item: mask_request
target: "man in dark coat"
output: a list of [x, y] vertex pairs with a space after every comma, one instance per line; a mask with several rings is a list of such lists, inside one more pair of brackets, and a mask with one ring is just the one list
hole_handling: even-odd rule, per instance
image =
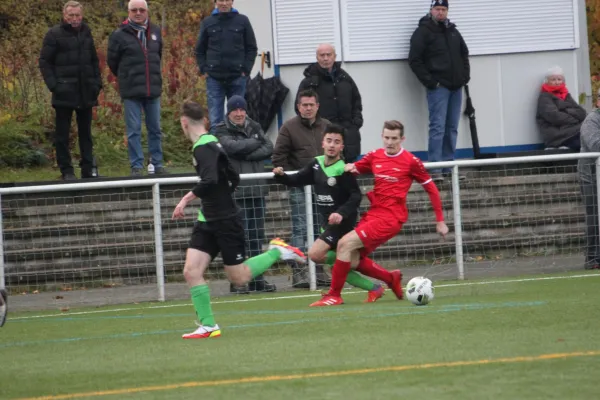
[[60, 168], [63, 180], [76, 180], [72, 164], [69, 143], [69, 136], [73, 111], [76, 113], [81, 161], [81, 178], [90, 178], [95, 177], [91, 130], [92, 116], [92, 108], [97, 105], [97, 98], [102, 87], [98, 58], [91, 32], [88, 26], [83, 20], [83, 6], [75, 1], [68, 1], [63, 8], [63, 21], [49, 30], [44, 39], [39, 61], [39, 66], [45, 82], [52, 95], [52, 105], [55, 110], [56, 124], [54, 143], [58, 167]]
[[230, 99], [233, 95], [245, 96], [246, 84], [254, 64], [257, 53], [257, 47], [255, 35], [251, 24], [247, 16], [240, 14], [233, 6], [233, 0], [214, 0], [215, 8], [211, 15], [203, 20], [201, 24], [199, 37], [195, 50], [198, 66], [201, 74], [206, 77], [207, 102], [211, 127], [223, 121], [225, 98]]
[[346, 71], [341, 68], [341, 63], [337, 62], [335, 48], [329, 44], [321, 44], [316, 50], [317, 63], [310, 64], [304, 71], [305, 78], [301, 81], [297, 94], [306, 89], [312, 89], [318, 94], [320, 103], [319, 110], [320, 116], [333, 123], [343, 126], [345, 130], [345, 139], [344, 158], [346, 162], [354, 162], [361, 153], [361, 142], [360, 129], [363, 125], [362, 106], [362, 99], [357, 85]]
[[125, 118], [128, 142], [128, 151], [132, 176], [141, 176], [144, 169], [144, 154], [141, 141], [142, 119], [142, 109], [145, 114], [145, 120], [148, 133], [148, 149], [150, 156], [148, 169], [150, 173], [162, 174], [166, 173], [163, 163], [162, 138], [160, 123], [160, 98], [162, 91], [162, 74], [161, 69], [162, 49], [163, 45], [160, 27], [151, 23], [149, 17], [149, 10], [145, 0], [131, 0], [128, 4], [128, 19], [123, 22], [120, 27], [111, 34], [109, 40], [107, 62], [112, 72], [118, 79], [120, 95], [124, 103]]
[[[240, 96], [233, 96], [228, 100], [226, 119], [214, 127], [213, 131], [230, 160], [231, 164], [238, 174], [252, 174], [265, 172], [265, 161], [270, 159], [273, 151], [273, 144], [265, 135], [259, 124], [246, 116], [247, 104], [244, 98]], [[234, 197], [240, 210], [247, 238], [246, 244], [248, 257], [253, 257], [262, 253], [265, 242], [264, 220], [265, 214], [265, 198], [268, 194], [268, 181], [262, 180], [242, 180], [236, 190]], [[276, 290], [276, 286], [265, 281], [263, 276], [259, 275], [249, 282], [247, 287], [235, 287], [232, 283], [231, 292], [264, 291], [272, 292]]]
[[[454, 160], [462, 100], [462, 87], [470, 81], [470, 66], [468, 56], [468, 48], [460, 33], [447, 17], [449, 4], [447, 0], [432, 0], [430, 12], [419, 21], [419, 25], [410, 39], [409, 65], [416, 76], [426, 89], [429, 112], [429, 130], [428, 161], [433, 162]], [[439, 182], [444, 180], [442, 172], [450, 173], [449, 169], [445, 171], [431, 170], [432, 179]]]

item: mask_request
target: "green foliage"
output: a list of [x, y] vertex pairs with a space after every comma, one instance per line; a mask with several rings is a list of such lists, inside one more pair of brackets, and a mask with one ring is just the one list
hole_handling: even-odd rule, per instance
[[593, 92], [594, 96], [600, 88], [600, 0], [586, 0], [587, 23], [588, 31], [590, 65], [590, 69]]
[[[50, 103], [51, 97], [40, 74], [38, 64], [43, 38], [50, 27], [60, 22], [65, 0], [5, 0], [0, 3], [0, 20], [6, 21], [5, 28], [0, 28], [0, 115], [0, 138], [11, 137], [11, 143], [16, 143], [12, 150], [0, 149], [0, 163], [14, 165], [15, 160], [22, 160], [22, 166], [33, 165], [42, 161], [31, 154], [22, 159], [14, 156], [33, 145], [34, 153], [52, 155], [51, 135], [40, 133], [54, 131], [54, 113]], [[161, 26], [164, 40], [163, 63], [162, 127], [164, 132], [163, 146], [167, 164], [182, 162], [188, 163], [190, 147], [181, 133], [178, 120], [179, 105], [183, 99], [191, 98], [205, 104], [205, 82], [198, 74], [194, 52], [194, 48], [201, 20], [212, 10], [213, 0], [180, 0], [176, 2], [149, 1], [150, 16], [153, 22]], [[99, 97], [99, 105], [94, 109], [92, 130], [95, 146], [94, 152], [101, 167], [127, 163], [127, 147], [122, 102], [118, 92], [118, 85], [105, 62], [109, 36], [127, 16], [126, 0], [83, 0], [85, 20], [92, 30], [100, 62], [104, 88]], [[24, 124], [27, 129], [19, 129], [17, 133], [9, 134], [15, 126]], [[72, 146], [74, 159], [78, 157], [78, 146]], [[72, 142], [76, 141], [75, 121], [72, 131]]]
[[41, 166], [47, 165], [49, 162], [48, 156], [49, 150], [46, 146], [35, 142], [35, 138], [40, 138], [43, 136], [39, 130], [41, 128], [28, 124], [12, 120], [0, 125], [0, 143], [3, 143], [0, 147], [0, 167], [16, 167], [20, 168], [24, 167]]

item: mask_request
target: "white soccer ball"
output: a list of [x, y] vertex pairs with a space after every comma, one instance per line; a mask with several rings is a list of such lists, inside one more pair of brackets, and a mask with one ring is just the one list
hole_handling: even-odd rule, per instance
[[432, 282], [430, 279], [423, 277], [413, 277], [408, 283], [406, 287], [406, 298], [411, 302], [416, 305], [425, 305], [432, 301], [434, 297], [434, 287]]

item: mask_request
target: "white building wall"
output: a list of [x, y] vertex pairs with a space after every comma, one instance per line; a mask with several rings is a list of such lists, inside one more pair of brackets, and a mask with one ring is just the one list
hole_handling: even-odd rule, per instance
[[[469, 86], [476, 110], [480, 146], [486, 151], [514, 151], [530, 149], [542, 142], [535, 123], [536, 102], [542, 80], [547, 69], [557, 64], [564, 69], [567, 84], [574, 98], [578, 98], [582, 85], [577, 75], [581, 68], [578, 62], [582, 54], [577, 50], [560, 51], [474, 56], [470, 57], [472, 78]], [[357, 83], [363, 99], [365, 125], [362, 129], [362, 153], [380, 147], [380, 134], [383, 121], [387, 119], [399, 119], [405, 124], [407, 139], [404, 146], [412, 152], [423, 152], [427, 150], [428, 115], [425, 91], [409, 68], [406, 60], [396, 61], [358, 62], [344, 63], [343, 68], [347, 70]], [[235, 0], [235, 7], [251, 19], [257, 38], [259, 50], [271, 51], [273, 61], [273, 43], [270, 0]], [[283, 82], [290, 90], [282, 111], [283, 121], [295, 115], [293, 102], [306, 65], [292, 65], [279, 67], [279, 74]], [[462, 117], [457, 146], [457, 157], [470, 156], [472, 147], [467, 117]], [[267, 134], [275, 141], [278, 123], [274, 123]], [[265, 68], [265, 77], [273, 76], [275, 67]], [[260, 70], [260, 59], [258, 58], [252, 77]], [[589, 74], [582, 79], [589, 79]]]

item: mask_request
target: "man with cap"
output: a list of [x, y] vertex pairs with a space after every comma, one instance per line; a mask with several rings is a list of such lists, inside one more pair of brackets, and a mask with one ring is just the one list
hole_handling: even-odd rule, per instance
[[[409, 65], [416, 76], [426, 89], [429, 112], [429, 128], [428, 161], [433, 162], [454, 160], [459, 120], [461, 114], [462, 94], [462, 87], [470, 81], [470, 69], [467, 46], [456, 26], [447, 18], [449, 5], [448, 0], [432, 0], [429, 14], [420, 19], [418, 27], [414, 32], [410, 40]], [[444, 171], [432, 170], [431, 175], [433, 180], [439, 182], [444, 180], [442, 173], [449, 173], [449, 169]]]
[[[228, 100], [225, 120], [214, 126], [213, 133], [217, 138], [228, 156], [233, 167], [239, 174], [266, 173], [264, 160], [269, 160], [273, 151], [273, 144], [265, 135], [260, 124], [247, 117], [247, 104], [242, 96], [234, 95]], [[247, 257], [253, 257], [262, 253], [262, 247], [265, 241], [264, 223], [265, 197], [268, 193], [268, 182], [262, 180], [243, 180], [237, 188], [234, 197], [240, 210], [241, 217], [244, 222], [244, 229], [246, 233]], [[263, 275], [255, 277], [246, 287], [239, 287], [231, 286], [231, 292], [248, 293], [248, 291], [276, 291], [276, 286], [265, 281]]]
[[245, 96], [246, 84], [256, 59], [257, 51], [257, 45], [253, 28], [247, 16], [241, 14], [233, 6], [234, 0], [214, 0], [215, 7], [210, 16], [202, 20], [199, 37], [195, 48], [195, 52], [200, 74], [206, 78], [206, 92], [211, 128], [223, 121], [225, 98], [230, 99], [233, 95]]

